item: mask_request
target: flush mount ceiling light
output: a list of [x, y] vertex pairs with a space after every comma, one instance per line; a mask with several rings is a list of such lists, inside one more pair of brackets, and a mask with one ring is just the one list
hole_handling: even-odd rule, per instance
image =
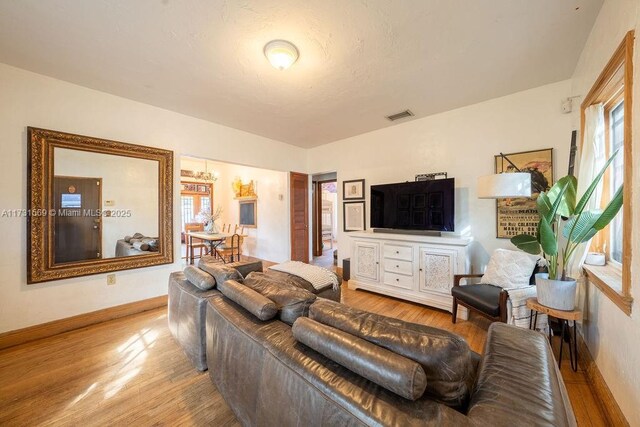
[[284, 70], [290, 67], [294, 63], [295, 63], [299, 56], [298, 50], [294, 44], [284, 40], [273, 40], [266, 44], [264, 48], [264, 54], [271, 64], [274, 67], [280, 70]]

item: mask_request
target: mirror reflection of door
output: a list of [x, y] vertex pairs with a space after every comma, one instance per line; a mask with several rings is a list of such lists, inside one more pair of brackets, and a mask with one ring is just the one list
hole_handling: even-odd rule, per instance
[[55, 211], [54, 226], [55, 264], [101, 258], [102, 223], [100, 214], [102, 182], [101, 178], [54, 176], [54, 207]]

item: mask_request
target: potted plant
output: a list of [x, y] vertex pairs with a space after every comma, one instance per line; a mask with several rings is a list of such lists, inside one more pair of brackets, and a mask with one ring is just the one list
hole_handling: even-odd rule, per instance
[[536, 200], [539, 222], [536, 236], [522, 234], [512, 238], [511, 242], [521, 250], [534, 255], [543, 254], [548, 266], [548, 273], [537, 273], [536, 278], [537, 297], [540, 304], [559, 310], [573, 310], [575, 304], [576, 280], [567, 276], [576, 250], [581, 244], [587, 242], [598, 232], [609, 224], [621, 208], [623, 201], [623, 186], [619, 188], [604, 210], [585, 210], [606, 170], [616, 156], [617, 150], [607, 161], [581, 198], [577, 202], [577, 179], [571, 175], [566, 176], [557, 181], [548, 192], [542, 192]]

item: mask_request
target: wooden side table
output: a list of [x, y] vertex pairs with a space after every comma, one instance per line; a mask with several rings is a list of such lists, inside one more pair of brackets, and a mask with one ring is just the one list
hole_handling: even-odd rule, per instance
[[[539, 312], [557, 318], [561, 323], [561, 331], [560, 348], [558, 362], [559, 369], [561, 368], [565, 331], [569, 328], [569, 342], [570, 362], [573, 372], [577, 371], [578, 363], [577, 334], [577, 328], [576, 324], [577, 320], [582, 320], [582, 312], [578, 310], [566, 311], [550, 308], [540, 304], [536, 298], [529, 298], [526, 302], [527, 308], [531, 310], [530, 319], [530, 329], [535, 329], [537, 325], [537, 317]], [[568, 322], [573, 320], [573, 334], [571, 334], [571, 327]]]

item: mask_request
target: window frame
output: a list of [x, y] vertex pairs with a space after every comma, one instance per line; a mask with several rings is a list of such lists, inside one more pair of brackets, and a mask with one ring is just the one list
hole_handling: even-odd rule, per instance
[[[610, 261], [606, 266], [599, 267], [585, 265], [584, 270], [590, 281], [598, 288], [624, 312], [630, 316], [633, 302], [631, 294], [632, 230], [632, 185], [633, 181], [632, 158], [632, 127], [633, 57], [634, 31], [630, 30], [626, 35], [603, 70], [581, 105], [581, 147], [584, 142], [585, 114], [586, 109], [592, 105], [602, 103], [605, 108], [605, 136], [606, 152], [610, 154], [610, 112], [620, 101], [624, 101], [624, 176], [623, 205], [622, 209], [623, 217], [623, 249], [622, 264]], [[610, 231], [609, 227], [598, 234], [592, 243], [592, 247], [602, 248], [610, 239]], [[607, 203], [611, 195], [610, 186], [610, 171], [606, 172], [603, 183], [603, 202]]]

